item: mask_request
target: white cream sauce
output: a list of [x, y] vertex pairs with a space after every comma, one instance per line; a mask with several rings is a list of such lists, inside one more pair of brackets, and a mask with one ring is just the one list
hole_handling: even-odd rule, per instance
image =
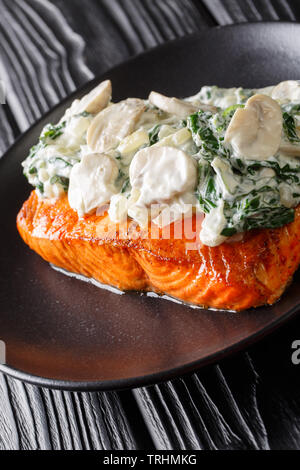
[[[218, 245], [235, 233], [245, 230], [242, 220], [245, 208], [236, 203], [248, 194], [260, 193], [259, 202], [250, 200], [251, 204], [261, 204], [262, 212], [267, 206], [270, 213], [273, 203], [280, 225], [279, 208], [294, 208], [300, 201], [299, 167], [300, 143], [298, 128], [300, 121], [300, 84], [296, 81], [287, 81], [275, 86], [257, 89], [230, 88], [226, 89], [215, 86], [205, 86], [195, 95], [184, 100], [166, 97], [154, 92], [150, 94], [150, 101], [132, 98], [115, 104], [110, 101], [111, 83], [106, 81], [80, 100], [76, 100], [56, 126], [49, 125], [43, 130], [40, 140], [23, 163], [24, 172], [31, 184], [36, 187], [39, 196], [47, 198], [60, 197], [67, 191], [70, 205], [81, 216], [108, 203], [110, 219], [118, 223], [130, 217], [141, 225], [146, 225], [152, 219], [159, 225], [164, 225], [167, 212], [172, 212], [171, 222], [190, 212], [185, 205], [190, 204], [196, 212], [206, 212], [200, 236], [202, 243], [212, 246]], [[200, 109], [202, 113], [194, 130], [189, 115]], [[290, 170], [285, 182], [283, 177], [288, 165]], [[253, 168], [258, 162], [262, 166]], [[151, 211], [152, 205], [157, 207]]]

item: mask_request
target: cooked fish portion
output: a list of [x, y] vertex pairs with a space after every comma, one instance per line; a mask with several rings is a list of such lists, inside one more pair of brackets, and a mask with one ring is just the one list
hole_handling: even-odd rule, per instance
[[[18, 229], [24, 241], [35, 251], [47, 261], [72, 272], [79, 273], [124, 290], [152, 290], [172, 296], [187, 302], [220, 309], [242, 310], [250, 307], [273, 303], [279, 298], [290, 281], [300, 262], [299, 240], [300, 236], [300, 207], [296, 208], [295, 221], [281, 228], [256, 230], [246, 233], [243, 240], [210, 247], [198, 243], [198, 233], [192, 239], [188, 238], [176, 239], [173, 232], [175, 224], [171, 225], [170, 239], [157, 238], [153, 239], [133, 222], [120, 224], [116, 230], [107, 213], [101, 216], [92, 214], [80, 219], [75, 211], [70, 208], [67, 197], [54, 200], [41, 200], [34, 190], [23, 206], [17, 218]], [[187, 251], [187, 243], [195, 243], [198, 249]]]
[[25, 242], [45, 259], [65, 269], [91, 277], [124, 290], [154, 290], [194, 304], [217, 308], [237, 310], [275, 302], [281, 295], [300, 262], [300, 81], [289, 80], [274, 86], [258, 89], [202, 87], [198, 94], [187, 98], [168, 97], [152, 90], [147, 100], [131, 97], [115, 103], [111, 100], [112, 86], [108, 79], [79, 100], [75, 100], [58, 123], [45, 126], [39, 140], [23, 163], [24, 173], [35, 190], [18, 215], [18, 229]]

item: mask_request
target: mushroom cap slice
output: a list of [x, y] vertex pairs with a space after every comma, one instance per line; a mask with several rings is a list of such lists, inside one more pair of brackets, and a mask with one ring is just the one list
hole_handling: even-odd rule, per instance
[[142, 205], [149, 206], [153, 203], [157, 203], [170, 200], [176, 195], [195, 190], [197, 182], [197, 170], [195, 162], [191, 156], [180, 150], [173, 147], [163, 146], [165, 147], [157, 147], [151, 146], [140, 150], [135, 155], [131, 163], [129, 171], [130, 181], [132, 188], [140, 190], [140, 196], [137, 202], [138, 205]]
[[144, 145], [148, 145], [149, 143], [149, 136], [147, 132], [143, 129], [139, 129], [126, 137], [123, 139], [118, 147], [118, 151], [120, 152], [122, 156], [126, 156], [132, 154], [132, 153], [137, 151], [138, 149]]
[[200, 241], [205, 245], [212, 247], [217, 246], [224, 242], [228, 237], [221, 235], [222, 230], [226, 227], [226, 219], [224, 215], [224, 201], [222, 200], [216, 208], [212, 208], [208, 214], [206, 214], [204, 219], [202, 223], [200, 234]]
[[80, 162], [74, 165], [71, 171], [68, 193], [69, 205], [81, 216], [92, 211], [101, 205], [110, 201], [111, 197], [118, 192], [114, 183], [118, 175], [118, 167], [115, 161], [109, 155], [94, 153], [83, 155]]
[[149, 102], [153, 105], [165, 112], [176, 115], [180, 118], [184, 119], [189, 115], [201, 110], [206, 111], [216, 112], [216, 108], [214, 106], [203, 104], [199, 104], [199, 106], [196, 106], [189, 102], [181, 100], [177, 98], [173, 97], [168, 97], [156, 92], [152, 91], [149, 96]]
[[295, 157], [300, 157], [300, 145], [287, 142], [282, 142], [282, 144], [280, 146], [279, 151], [284, 154]]
[[85, 111], [92, 114], [96, 114], [106, 107], [111, 99], [112, 91], [112, 85], [110, 79], [102, 82], [90, 92], [81, 99], [76, 106], [76, 113], [79, 114]]
[[300, 82], [295, 80], [288, 80], [286, 81], [280, 82], [279, 84], [274, 87], [272, 92], [271, 97], [281, 103], [294, 102], [300, 102]]
[[191, 136], [191, 132], [185, 127], [181, 129], [171, 133], [157, 142], [157, 143], [153, 144], [153, 147], [161, 147], [163, 146], [178, 147], [184, 144], [192, 138]]
[[94, 152], [106, 152], [118, 146], [121, 141], [135, 130], [136, 125], [144, 111], [146, 107], [143, 100], [134, 98], [130, 98], [107, 107], [96, 116], [91, 123], [87, 133], [87, 144]]
[[231, 144], [236, 154], [247, 159], [262, 160], [274, 155], [278, 150], [280, 145], [282, 133], [282, 113], [279, 104], [274, 100], [266, 95], [256, 94], [247, 101], [245, 108], [237, 109], [231, 120], [226, 132], [224, 141]]

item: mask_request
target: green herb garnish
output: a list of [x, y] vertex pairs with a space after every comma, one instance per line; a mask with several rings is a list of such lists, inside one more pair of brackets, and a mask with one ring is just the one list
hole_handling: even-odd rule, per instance
[[57, 175], [54, 176], [50, 178], [50, 184], [59, 184], [63, 187], [64, 191], [67, 191], [69, 186], [69, 179], [65, 177]]
[[292, 143], [299, 143], [300, 139], [297, 133], [296, 129], [296, 125], [294, 117], [290, 114], [284, 111], [283, 116], [283, 128], [286, 136], [288, 140]]
[[48, 124], [44, 129], [41, 135], [40, 140], [40, 141], [44, 143], [49, 139], [54, 140], [56, 139], [63, 134], [63, 131], [66, 125], [66, 121], [64, 121], [60, 124], [56, 125]]
[[130, 185], [130, 181], [128, 177], [123, 184], [121, 189], [121, 193], [125, 193], [128, 189], [129, 191]]
[[149, 144], [150, 146], [158, 142], [159, 138], [159, 136], [158, 135], [161, 127], [160, 125], [156, 125], [148, 132], [149, 140]]

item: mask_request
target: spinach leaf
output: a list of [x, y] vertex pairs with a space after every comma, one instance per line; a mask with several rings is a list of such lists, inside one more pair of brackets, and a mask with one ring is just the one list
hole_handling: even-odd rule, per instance
[[160, 125], [156, 125], [148, 132], [149, 140], [149, 146], [150, 146], [158, 142], [159, 138], [158, 135], [161, 127]]
[[122, 194], [129, 190], [130, 188], [130, 181], [128, 176], [124, 182], [122, 186], [121, 191]]
[[44, 129], [41, 135], [40, 140], [41, 142], [46, 143], [47, 139], [55, 140], [56, 139], [63, 134], [63, 129], [64, 129], [66, 125], [66, 121], [64, 121], [60, 124], [55, 125], [49, 124], [44, 128]]
[[44, 186], [42, 182], [39, 182], [36, 186], [36, 187], [40, 192], [42, 195], [44, 192]]
[[92, 115], [92, 113], [85, 111], [84, 111], [80, 113], [75, 115], [74, 117], [88, 117]]
[[30, 167], [28, 171], [28, 172], [30, 175], [37, 174], [37, 168], [33, 166], [34, 167]]
[[65, 167], [70, 166], [72, 167], [73, 165], [68, 161], [61, 157], [57, 156], [54, 156], [49, 159], [49, 163], [53, 163], [52, 164], [58, 161], [58, 162], [62, 162], [63, 163]]
[[[235, 111], [244, 105], [235, 105], [223, 110], [219, 110], [216, 114], [200, 111], [188, 117], [186, 126], [191, 130], [194, 142], [197, 147], [199, 159], [197, 196], [202, 210], [206, 213], [219, 206], [220, 200], [224, 201], [224, 214], [226, 221], [226, 225], [222, 232], [223, 236], [231, 236], [236, 233], [258, 228], [274, 228], [282, 226], [294, 220], [294, 209], [283, 205], [281, 198], [281, 190], [287, 191], [294, 200], [294, 207], [300, 203], [300, 191], [295, 190], [295, 185], [300, 185], [300, 165], [296, 158], [295, 163], [288, 158], [276, 156], [267, 160], [250, 162], [234, 155], [230, 146], [225, 146], [223, 142], [226, 130]], [[227, 185], [223, 185], [219, 174], [214, 170], [212, 163], [216, 158], [224, 160], [225, 175], [230, 183], [233, 176], [239, 184], [229, 192]], [[297, 135], [294, 117], [288, 113], [284, 113], [284, 120], [285, 131], [293, 142], [300, 141]], [[272, 169], [274, 173], [266, 172], [265, 169]]]
[[215, 173], [214, 169], [210, 166], [209, 162], [203, 160], [199, 162], [198, 171], [199, 179], [198, 190], [197, 195], [198, 193], [199, 202], [202, 209], [205, 213], [209, 213], [211, 209], [217, 207], [218, 196], [216, 192], [215, 181]]
[[67, 191], [69, 186], [69, 178], [63, 177], [64, 176], [54, 175], [50, 180], [50, 184], [57, 184], [55, 183], [61, 184], [62, 188], [63, 186], [64, 191]]
[[244, 108], [246, 106], [242, 104], [236, 104], [231, 106], [230, 106], [224, 110], [222, 115], [223, 115], [224, 118], [228, 118], [229, 117], [231, 119], [236, 110], [240, 108]]
[[294, 117], [290, 114], [284, 111], [283, 116], [283, 129], [288, 140], [292, 143], [296, 143], [300, 142], [300, 139], [297, 133], [296, 129], [296, 125]]
[[207, 158], [211, 159], [218, 155], [229, 157], [230, 152], [223, 144], [225, 129], [226, 131], [226, 122], [221, 113], [212, 114], [211, 112], [201, 110], [191, 115], [187, 119], [187, 128], [191, 131], [194, 142], [198, 149], [200, 150], [201, 154]]

